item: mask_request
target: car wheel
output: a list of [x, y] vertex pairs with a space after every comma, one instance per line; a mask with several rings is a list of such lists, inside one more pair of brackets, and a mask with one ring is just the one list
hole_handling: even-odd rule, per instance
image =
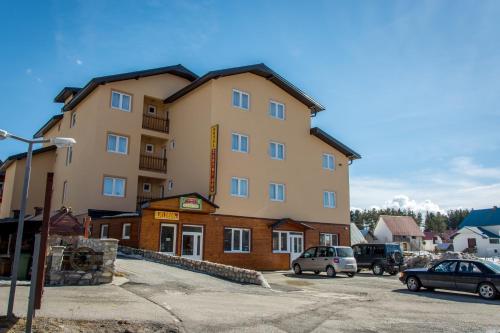
[[353, 278], [355, 275], [355, 273], [347, 273], [347, 276], [351, 278]]
[[333, 266], [328, 266], [326, 270], [327, 276], [330, 277], [334, 277], [336, 276], [336, 272]]
[[315, 271], [314, 272], [315, 276], [316, 275], [320, 274], [320, 272], [321, 271], [317, 270]]
[[421, 284], [417, 277], [411, 276], [410, 278], [409, 276], [406, 282], [408, 290], [415, 292], [419, 291], [421, 287]]
[[373, 274], [378, 275], [383, 275], [384, 271], [384, 267], [383, 269], [382, 265], [377, 263], [378, 264], [374, 264], [373, 269], [372, 267]]
[[489, 300], [496, 298], [497, 294], [497, 292], [495, 288], [492, 284], [488, 283], [481, 283], [479, 286], [478, 291], [479, 295], [483, 298]]
[[294, 273], [298, 275], [302, 274], [302, 272], [301, 268], [299, 264], [295, 264], [293, 268], [294, 268]]

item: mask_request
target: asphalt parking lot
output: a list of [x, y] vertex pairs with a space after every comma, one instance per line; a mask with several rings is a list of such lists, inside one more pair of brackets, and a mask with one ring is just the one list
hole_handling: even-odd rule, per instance
[[[160, 322], [163, 326], [183, 332], [396, 332], [500, 332], [500, 300], [486, 301], [475, 295], [441, 291], [412, 293], [394, 276], [375, 276], [368, 272], [349, 278], [339, 274], [336, 278], [329, 278], [325, 275], [304, 274], [297, 276], [291, 272], [268, 272], [264, 274], [272, 289], [251, 285], [243, 285], [202, 274], [141, 260], [119, 258], [116, 263], [117, 270], [129, 280], [124, 284], [78, 287], [47, 287], [40, 316], [75, 319], [119, 320]], [[18, 293], [20, 300], [16, 304], [17, 313], [22, 314], [26, 305], [22, 301], [28, 293], [28, 287], [19, 287]], [[5, 304], [8, 288], [0, 288], [0, 301]]]

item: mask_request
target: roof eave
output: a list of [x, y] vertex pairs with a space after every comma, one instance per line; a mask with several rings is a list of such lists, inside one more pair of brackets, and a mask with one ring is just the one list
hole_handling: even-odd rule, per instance
[[346, 156], [349, 160], [353, 160], [362, 159], [361, 155], [356, 152], [330, 135], [324, 131], [317, 127], [315, 127], [310, 129], [310, 134], [315, 136], [322, 141], [336, 149]]

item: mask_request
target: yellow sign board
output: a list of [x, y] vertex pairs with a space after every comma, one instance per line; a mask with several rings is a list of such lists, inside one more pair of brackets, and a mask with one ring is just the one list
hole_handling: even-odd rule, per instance
[[164, 220], [179, 220], [179, 212], [161, 211], [155, 211], [155, 219]]
[[211, 136], [210, 143], [210, 170], [209, 191], [209, 195], [215, 195], [217, 190], [217, 165], [218, 143], [218, 125], [213, 125], [210, 130], [210, 138]]

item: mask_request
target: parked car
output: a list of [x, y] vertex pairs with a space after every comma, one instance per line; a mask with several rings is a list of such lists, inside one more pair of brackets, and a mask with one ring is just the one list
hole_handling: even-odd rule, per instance
[[404, 264], [403, 252], [399, 244], [395, 243], [368, 244], [364, 243], [352, 246], [357, 264], [358, 268], [358, 272], [362, 269], [371, 269], [375, 275], [383, 275], [384, 271], [392, 275], [396, 275], [402, 268]]
[[295, 274], [302, 274], [303, 271], [313, 271], [316, 275], [325, 270], [329, 277], [335, 277], [337, 273], [346, 273], [349, 277], [353, 277], [357, 271], [357, 266], [355, 258], [354, 259], [352, 248], [343, 246], [320, 246], [316, 247], [312, 247], [304, 251], [299, 258], [293, 260], [292, 265]]
[[500, 265], [489, 261], [477, 260], [458, 260], [446, 260], [439, 263], [430, 268], [408, 269], [400, 273], [400, 281], [405, 284], [410, 291], [418, 291], [423, 287], [429, 290], [440, 289], [463, 291], [473, 293], [477, 293], [485, 299], [493, 299], [499, 295], [500, 287]]

